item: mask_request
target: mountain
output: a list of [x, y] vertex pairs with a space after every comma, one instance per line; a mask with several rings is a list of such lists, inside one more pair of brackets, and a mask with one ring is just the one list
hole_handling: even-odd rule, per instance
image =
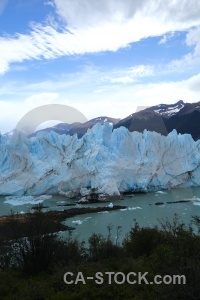
[[37, 135], [37, 133], [45, 131], [45, 132], [49, 132], [53, 131], [59, 134], [69, 134], [69, 131], [73, 129], [75, 127], [80, 125], [82, 123], [76, 122], [71, 124], [65, 123], [60, 123], [54, 126], [39, 130], [35, 132], [30, 135], [29, 136], [29, 137], [33, 137]]
[[161, 135], [166, 135], [174, 129], [176, 129], [178, 133], [186, 133], [191, 134], [195, 141], [196, 140], [200, 139], [200, 102], [196, 103], [185, 103], [181, 100], [174, 104], [162, 104], [155, 106], [150, 107], [138, 112], [134, 113], [130, 115], [124, 119], [120, 120], [114, 127], [115, 129], [121, 126], [126, 127], [130, 132], [134, 131], [143, 132], [145, 128], [150, 131], [154, 131], [163, 134]]
[[92, 119], [85, 123], [81, 124], [77, 125], [79, 126], [73, 127], [70, 131], [69, 129], [69, 134], [72, 135], [76, 133], [80, 139], [85, 133], [86, 133], [88, 129], [90, 129], [95, 125], [98, 123], [102, 125], [106, 122], [108, 122], [112, 124], [112, 125], [116, 125], [119, 121], [120, 119], [113, 118], [104, 116], [102, 117], [100, 117]]
[[143, 133], [131, 132], [123, 126], [114, 131], [111, 122], [106, 122], [102, 125], [97, 124], [79, 139], [76, 135], [61, 135], [54, 132], [39, 132], [36, 137], [28, 138], [20, 133], [14, 136], [0, 136], [0, 194], [14, 196], [52, 194], [59, 194], [69, 197], [91, 197], [95, 194], [100, 199], [111, 196], [118, 197], [125, 192], [145, 192], [178, 187], [200, 186], [200, 142], [192, 139], [191, 135], [180, 135], [174, 130], [167, 136], [145, 130]]
[[38, 132], [46, 131], [47, 132], [53, 131], [59, 134], [68, 134], [70, 135], [77, 134], [79, 139], [90, 129], [97, 123], [104, 124], [104, 122], [108, 122], [113, 124], [115, 126], [112, 128], [116, 129], [122, 126], [127, 128], [131, 132], [135, 131], [142, 132], [146, 129], [149, 131], [154, 131], [161, 134], [167, 136], [174, 128], [179, 133], [183, 134], [186, 133], [191, 134], [194, 140], [200, 139], [200, 102], [194, 103], [185, 103], [181, 100], [174, 104], [160, 104], [156, 106], [149, 107], [145, 109], [132, 114], [127, 117], [123, 119], [119, 119], [103, 116], [92, 119], [82, 124], [80, 123], [66, 124], [68, 123], [61, 123], [55, 126], [38, 131], [30, 135], [30, 137], [36, 136]]
[[116, 125], [119, 121], [120, 119], [113, 118], [104, 116], [100, 116], [102, 117], [95, 118], [88, 121], [84, 123], [71, 123], [73, 124], [61, 123], [56, 125], [52, 127], [46, 128], [35, 132], [28, 137], [31, 137], [36, 136], [38, 132], [44, 131], [47, 132], [53, 131], [59, 134], [68, 134], [70, 135], [77, 134], [80, 139], [85, 133], [86, 133], [88, 129], [92, 128], [94, 125], [98, 123], [103, 124], [106, 122], [113, 123], [111, 124]]
[[148, 110], [159, 114], [160, 115], [165, 116], [163, 117], [169, 118], [175, 115], [180, 112], [183, 108], [185, 108], [187, 104], [186, 104], [181, 100], [180, 99], [177, 103], [173, 104], [161, 104], [157, 106], [153, 106], [149, 108], [148, 109]]

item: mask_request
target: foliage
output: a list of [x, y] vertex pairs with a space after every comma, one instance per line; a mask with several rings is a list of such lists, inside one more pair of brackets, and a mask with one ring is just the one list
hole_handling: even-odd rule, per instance
[[[20, 225], [12, 216], [8, 225], [12, 230], [13, 240], [2, 240], [0, 244], [0, 299], [4, 300], [15, 299], [43, 300], [86, 299], [111, 299], [159, 300], [170, 299], [192, 300], [199, 299], [200, 289], [200, 243], [199, 226], [200, 220], [197, 216], [193, 218], [193, 223], [196, 227], [186, 227], [175, 214], [173, 221], [159, 220], [160, 226], [152, 228], [140, 227], [137, 221], [120, 245], [119, 241], [120, 227], [116, 228], [117, 238], [113, 241], [111, 233], [114, 227], [110, 224], [107, 228], [108, 232], [106, 237], [99, 234], [94, 234], [89, 238], [87, 246], [73, 238], [72, 231], [68, 231], [68, 236], [64, 239], [60, 239], [54, 231], [57, 225], [47, 219], [40, 209], [29, 215], [25, 227]], [[63, 276], [68, 271], [74, 273], [83, 272], [84, 276], [92, 277], [97, 272], [122, 272], [126, 275], [130, 272], [141, 273], [149, 272], [148, 277], [152, 281], [155, 275], [186, 275], [187, 285], [141, 284], [130, 285], [126, 282], [120, 286], [113, 282], [109, 284], [107, 278], [101, 286], [93, 281], [87, 281], [87, 284], [68, 285], [64, 283]]]

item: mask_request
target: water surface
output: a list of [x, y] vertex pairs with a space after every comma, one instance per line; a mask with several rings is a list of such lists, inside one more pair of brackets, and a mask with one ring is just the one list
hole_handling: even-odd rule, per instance
[[[153, 193], [142, 194], [126, 195], [123, 200], [112, 201], [113, 204], [120, 205], [124, 205], [128, 207], [126, 210], [110, 211], [109, 206], [107, 212], [86, 214], [67, 219], [64, 224], [77, 228], [73, 231], [73, 235], [86, 240], [90, 237], [92, 233], [100, 233], [106, 235], [107, 233], [107, 226], [112, 223], [112, 235], [114, 240], [116, 236], [116, 229], [119, 225], [121, 228], [121, 233], [120, 237], [123, 238], [133, 225], [135, 218], [140, 226], [151, 226], [158, 225], [158, 219], [172, 219], [175, 213], [177, 213], [182, 221], [188, 224], [190, 223], [192, 216], [196, 215], [200, 216], [200, 187], [195, 188], [181, 189], [175, 189]], [[71, 208], [75, 206], [63, 206], [66, 204], [74, 204], [74, 200], [67, 199], [59, 195], [55, 195], [48, 199], [44, 199], [41, 197], [14, 198], [0, 197], [0, 215], [9, 215], [11, 210], [15, 213], [23, 213], [29, 211], [34, 204], [43, 203], [47, 208], [43, 210], [61, 210]], [[108, 206], [109, 202], [96, 204], [78, 205], [75, 207], [89, 207]], [[176, 201], [180, 200], [191, 200], [191, 202], [168, 204], [164, 202]], [[160, 205], [155, 205], [156, 202], [163, 202], [166, 204]]]

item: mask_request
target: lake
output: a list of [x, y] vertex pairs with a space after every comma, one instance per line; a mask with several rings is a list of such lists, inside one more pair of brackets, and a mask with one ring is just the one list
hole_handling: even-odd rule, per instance
[[[77, 228], [73, 231], [73, 235], [86, 240], [94, 233], [107, 234], [107, 226], [112, 223], [112, 236], [115, 240], [117, 226], [121, 226], [120, 240], [122, 239], [130, 229], [136, 219], [140, 226], [153, 226], [159, 224], [157, 220], [165, 218], [172, 219], [175, 213], [177, 213], [182, 221], [189, 225], [192, 216], [196, 215], [200, 216], [200, 187], [194, 187], [196, 188], [179, 189], [175, 189], [144, 194], [127, 195], [121, 200], [111, 201], [115, 205], [123, 205], [128, 206], [126, 210], [109, 211], [109, 209], [105, 212], [81, 215], [67, 219], [64, 224]], [[74, 200], [67, 199], [62, 196], [55, 195], [51, 197], [46, 196], [40, 197], [6, 197], [0, 196], [0, 215], [9, 215], [11, 210], [15, 213], [23, 213], [29, 211], [34, 204], [43, 203], [43, 205], [47, 207], [43, 210], [61, 210], [75, 207], [73, 206], [63, 206], [67, 204], [73, 204]], [[78, 207], [89, 207], [108, 206], [110, 203], [94, 203], [96, 204], [76, 205]], [[192, 200], [189, 202], [167, 204], [164, 202], [177, 201], [181, 200]], [[166, 204], [155, 205], [156, 202], [162, 202]]]

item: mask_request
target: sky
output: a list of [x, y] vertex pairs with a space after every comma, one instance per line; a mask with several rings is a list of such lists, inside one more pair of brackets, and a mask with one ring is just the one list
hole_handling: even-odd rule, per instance
[[200, 0], [192, 0], [72, 0], [0, 0], [0, 131], [4, 133], [13, 129], [24, 115], [32, 109], [44, 104], [64, 104], [76, 108], [89, 119], [101, 116], [123, 118], [136, 111], [138, 106], [150, 106], [165, 103], [174, 103], [180, 100], [191, 103], [200, 101]]

